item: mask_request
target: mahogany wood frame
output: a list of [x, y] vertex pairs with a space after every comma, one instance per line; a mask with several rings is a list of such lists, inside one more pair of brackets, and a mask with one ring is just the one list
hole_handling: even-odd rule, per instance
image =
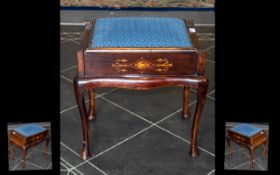
[[[201, 116], [207, 93], [208, 81], [207, 77], [204, 76], [205, 66], [205, 51], [201, 47], [192, 21], [185, 21], [193, 46], [189, 48], [105, 48], [91, 49], [91, 38], [93, 31], [95, 21], [87, 21], [85, 27], [84, 39], [82, 40], [80, 49], [77, 53], [78, 73], [74, 80], [74, 90], [80, 114], [83, 132], [83, 147], [80, 154], [81, 158], [85, 160], [91, 156], [90, 150], [89, 129], [89, 120], [95, 120], [96, 116], [94, 108], [95, 108], [95, 94], [94, 89], [98, 87], [113, 87], [130, 89], [143, 90], [167, 86], [180, 86], [184, 87], [183, 96], [183, 105], [182, 118], [190, 118], [190, 112], [188, 106], [189, 87], [190, 88], [196, 89], [198, 98], [192, 128], [190, 154], [193, 158], [199, 154], [197, 144], [197, 140]], [[139, 70], [124, 70], [114, 73], [111, 66], [117, 58], [127, 58], [126, 62], [137, 57], [139, 58], [144, 55], [146, 59], [148, 57], [154, 58], [168, 57], [169, 60], [174, 61], [174, 68], [172, 73], [168, 72], [149, 70], [145, 70], [145, 72], [139, 72]], [[86, 111], [84, 96], [84, 92], [87, 92], [90, 100], [89, 111]], [[152, 59], [147, 62], [143, 64], [149, 64]]]

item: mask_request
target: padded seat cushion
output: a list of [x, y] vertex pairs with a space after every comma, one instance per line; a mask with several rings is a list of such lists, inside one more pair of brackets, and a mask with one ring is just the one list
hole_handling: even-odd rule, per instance
[[248, 137], [250, 137], [260, 132], [261, 130], [262, 132], [262, 129], [252, 125], [246, 124], [240, 124], [230, 129], [232, 131]]
[[96, 20], [93, 34], [91, 44], [91, 48], [184, 48], [192, 46], [186, 27], [184, 20], [177, 18], [155, 17], [120, 17], [116, 18], [100, 18]]
[[39, 125], [35, 124], [27, 124], [22, 126], [21, 126], [14, 129], [16, 132], [26, 137], [29, 137], [33, 135], [37, 134], [46, 130], [47, 130], [47, 129]]

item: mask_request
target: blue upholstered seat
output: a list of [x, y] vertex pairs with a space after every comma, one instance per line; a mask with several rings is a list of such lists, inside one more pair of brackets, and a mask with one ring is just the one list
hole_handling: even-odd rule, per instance
[[245, 136], [250, 137], [260, 132], [261, 130], [262, 132], [262, 129], [252, 125], [246, 124], [240, 124], [236, 126], [230, 129], [230, 130]]
[[17, 132], [26, 137], [29, 137], [33, 135], [37, 134], [46, 130], [47, 130], [47, 129], [39, 125], [35, 124], [27, 124], [22, 126], [21, 126], [14, 129]]
[[101, 18], [97, 19], [95, 24], [92, 41], [91, 47], [94, 48], [149, 48], [147, 47], [156, 48], [182, 48], [191, 47], [192, 45], [189, 35], [187, 31], [186, 26], [183, 20], [178, 18], [154, 17], [120, 17], [118, 18]]

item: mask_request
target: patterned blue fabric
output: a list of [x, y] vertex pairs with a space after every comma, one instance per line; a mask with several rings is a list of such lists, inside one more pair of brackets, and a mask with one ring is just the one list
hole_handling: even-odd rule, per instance
[[250, 137], [261, 131], [262, 131], [262, 129], [254, 126], [253, 125], [245, 124], [241, 124], [239, 125], [238, 125], [230, 129], [232, 131], [236, 132], [245, 136]]
[[14, 129], [17, 132], [26, 137], [29, 137], [35, 134], [42, 132], [46, 130], [47, 129], [39, 125], [35, 124], [27, 124], [25, 125], [24, 125]]
[[94, 48], [144, 48], [148, 47], [155, 48], [184, 48], [192, 46], [184, 21], [182, 19], [174, 18], [148, 17], [120, 17], [118, 18], [101, 18], [96, 20], [92, 41], [91, 47]]

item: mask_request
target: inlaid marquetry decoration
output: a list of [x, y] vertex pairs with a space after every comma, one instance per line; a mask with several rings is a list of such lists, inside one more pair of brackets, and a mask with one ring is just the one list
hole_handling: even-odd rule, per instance
[[156, 59], [156, 63], [152, 63], [149, 61], [148, 61], [142, 57], [140, 59], [134, 62], [130, 63], [128, 63], [128, 60], [124, 58], [118, 59], [115, 60], [115, 63], [112, 64], [112, 67], [118, 72], [127, 72], [129, 67], [137, 70], [141, 73], [143, 73], [148, 70], [154, 70], [157, 72], [167, 72], [173, 65], [173, 63], [171, 63], [165, 58], [158, 58]]

